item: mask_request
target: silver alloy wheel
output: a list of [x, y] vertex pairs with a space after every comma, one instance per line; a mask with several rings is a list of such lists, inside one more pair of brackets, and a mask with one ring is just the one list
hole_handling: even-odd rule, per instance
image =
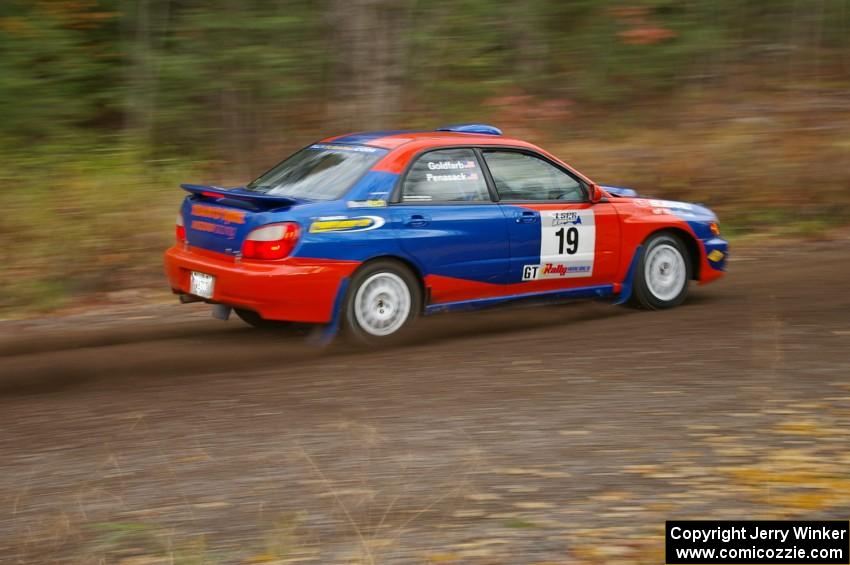
[[403, 279], [394, 273], [386, 272], [380, 272], [372, 275], [364, 281], [357, 290], [354, 302], [354, 312], [357, 323], [366, 332], [375, 336], [386, 336], [398, 331], [408, 318], [411, 308], [411, 296], [410, 291]]
[[669, 244], [664, 243], [653, 247], [649, 252], [645, 262], [645, 278], [649, 291], [658, 299], [666, 302], [675, 299], [682, 290], [686, 283], [687, 271], [684, 258], [677, 248]]

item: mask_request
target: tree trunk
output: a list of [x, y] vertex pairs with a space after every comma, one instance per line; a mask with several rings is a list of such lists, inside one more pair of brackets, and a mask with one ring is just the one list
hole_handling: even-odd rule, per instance
[[406, 67], [408, 26], [412, 8], [412, 0], [330, 0], [328, 21], [331, 33], [328, 40], [336, 46], [332, 63], [331, 89], [327, 116], [333, 127], [349, 130], [364, 128], [377, 128], [390, 126], [401, 110], [404, 73]]

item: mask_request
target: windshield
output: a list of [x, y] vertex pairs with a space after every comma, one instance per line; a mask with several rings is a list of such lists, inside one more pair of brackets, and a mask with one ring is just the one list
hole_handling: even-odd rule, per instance
[[340, 197], [375, 163], [385, 154], [386, 150], [366, 146], [323, 144], [314, 144], [294, 154], [246, 186], [247, 190], [275, 196], [285, 196], [310, 200], [332, 200]]

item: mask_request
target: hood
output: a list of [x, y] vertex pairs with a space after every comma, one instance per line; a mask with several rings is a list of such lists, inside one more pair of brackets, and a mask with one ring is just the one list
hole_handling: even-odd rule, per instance
[[716, 221], [717, 217], [710, 209], [700, 204], [652, 198], [640, 197], [636, 190], [628, 188], [600, 185], [602, 189], [617, 198], [626, 198], [633, 202], [636, 206], [650, 208], [661, 208], [669, 210], [687, 220]]
[[611, 186], [601, 185], [601, 188], [606, 191], [613, 196], [618, 197], [635, 197], [639, 195], [636, 190], [628, 188]]

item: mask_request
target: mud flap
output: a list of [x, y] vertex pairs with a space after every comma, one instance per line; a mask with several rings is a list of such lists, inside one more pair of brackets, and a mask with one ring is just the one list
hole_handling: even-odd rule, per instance
[[349, 282], [349, 278], [345, 278], [341, 280], [337, 295], [334, 301], [332, 317], [331, 321], [323, 326], [319, 331], [311, 332], [308, 338], [308, 342], [314, 345], [323, 346], [329, 345], [334, 339], [339, 332], [341, 321], [343, 315], [342, 310], [347, 289]]
[[626, 303], [630, 298], [632, 294], [634, 281], [635, 272], [642, 256], [644, 248], [644, 245], [639, 245], [636, 249], [624, 280], [621, 285], [621, 291], [618, 297], [613, 302], [614, 305], [620, 305]]

